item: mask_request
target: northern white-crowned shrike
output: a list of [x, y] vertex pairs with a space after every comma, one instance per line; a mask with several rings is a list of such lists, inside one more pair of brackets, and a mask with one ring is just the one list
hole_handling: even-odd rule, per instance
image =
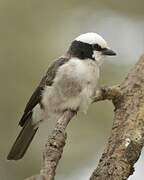
[[55, 114], [59, 118], [63, 113], [63, 112], [69, 109], [75, 111], [80, 110], [78, 111], [86, 112], [88, 108], [92, 101], [92, 98], [95, 92], [96, 88], [96, 83], [99, 78], [99, 67], [101, 64], [103, 57], [108, 55], [113, 56], [117, 54], [109, 48], [105, 40], [99, 35], [95, 33], [87, 33], [79, 36], [72, 42], [68, 50], [65, 55], [61, 57], [50, 65], [47, 72], [34, 92], [31, 97], [25, 108], [24, 113], [19, 123], [22, 129], [10, 151], [7, 158], [9, 160], [16, 160], [21, 159], [24, 155], [34, 136], [39, 127], [40, 123], [44, 120], [48, 119]]

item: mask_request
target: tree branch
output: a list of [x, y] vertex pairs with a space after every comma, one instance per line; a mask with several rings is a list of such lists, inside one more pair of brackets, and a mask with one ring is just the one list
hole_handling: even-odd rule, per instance
[[43, 154], [43, 161], [41, 170], [39, 175], [35, 175], [31, 177], [26, 179], [27, 180], [54, 180], [54, 179], [56, 168], [61, 157], [63, 152], [63, 148], [65, 144], [66, 138], [67, 137], [66, 134], [65, 130], [69, 122], [76, 113], [75, 111], [65, 111], [62, 117], [58, 120], [54, 129], [52, 132], [52, 134], [50, 135], [46, 144], [45, 147]]
[[[112, 101], [115, 107], [115, 111], [114, 112], [115, 116], [112, 131], [111, 137], [109, 139], [107, 147], [104, 152], [97, 167], [94, 171], [89, 180], [125, 180], [132, 174], [134, 170], [133, 166], [139, 157], [144, 143], [144, 55], [130, 72], [126, 78], [123, 83], [118, 86], [108, 87], [104, 87], [96, 91], [96, 94], [93, 100], [95, 102], [108, 99]], [[64, 146], [66, 141], [66, 134], [65, 130], [67, 126], [70, 121], [77, 113], [73, 111], [69, 110], [64, 112], [63, 116], [59, 119], [52, 133], [49, 137], [44, 149], [43, 156], [43, 161], [40, 173], [39, 174], [26, 179], [27, 180], [54, 180], [56, 168], [60, 159], [62, 155]]]
[[128, 75], [119, 87], [122, 95], [121, 98], [117, 98], [113, 99], [113, 103], [115, 107], [114, 116], [114, 121], [111, 134], [106, 148], [99, 162], [98, 167], [94, 171], [89, 180], [127, 180], [130, 175], [134, 173], [134, 165], [139, 158], [142, 148], [144, 145], [144, 56], [142, 56], [136, 66], [132, 69]]

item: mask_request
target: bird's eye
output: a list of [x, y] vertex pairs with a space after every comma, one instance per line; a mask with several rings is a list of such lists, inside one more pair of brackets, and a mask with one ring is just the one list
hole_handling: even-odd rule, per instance
[[102, 49], [100, 45], [96, 44], [94, 44], [93, 47], [93, 49], [97, 51], [101, 51]]

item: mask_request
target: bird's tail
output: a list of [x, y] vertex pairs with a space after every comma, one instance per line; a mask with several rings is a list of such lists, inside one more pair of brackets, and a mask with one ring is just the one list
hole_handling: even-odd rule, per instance
[[31, 119], [28, 119], [28, 121], [26, 121], [22, 129], [13, 145], [7, 157], [8, 160], [17, 160], [22, 158], [26, 152], [35, 134], [38, 129], [39, 128], [34, 128], [34, 125], [33, 127]]

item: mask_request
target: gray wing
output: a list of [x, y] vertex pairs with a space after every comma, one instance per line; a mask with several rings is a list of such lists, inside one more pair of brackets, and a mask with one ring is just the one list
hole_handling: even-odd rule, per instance
[[24, 126], [25, 122], [30, 118], [27, 117], [32, 116], [32, 111], [34, 107], [38, 104], [42, 105], [41, 104], [42, 92], [44, 90], [45, 86], [51, 86], [53, 83], [53, 81], [55, 77], [57, 71], [59, 67], [60, 66], [61, 66], [66, 63], [69, 59], [68, 57], [63, 57], [57, 60], [49, 67], [47, 72], [45, 76], [42, 79], [40, 83], [32, 95], [27, 104], [25, 108], [24, 113], [19, 123], [20, 126]]

